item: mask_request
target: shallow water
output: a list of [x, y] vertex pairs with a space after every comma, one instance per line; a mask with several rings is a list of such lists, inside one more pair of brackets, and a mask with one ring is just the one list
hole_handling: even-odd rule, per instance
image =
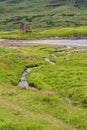
[[45, 45], [49, 44], [56, 45], [61, 45], [74, 46], [87, 46], [87, 39], [81, 39], [79, 40], [35, 40], [27, 41], [27, 43], [38, 44], [47, 44]]
[[21, 77], [21, 79], [18, 85], [19, 87], [23, 87], [27, 89], [29, 89], [29, 85], [27, 80], [26, 77], [27, 73], [31, 72], [32, 70], [32, 68], [27, 68], [23, 73]]
[[51, 55], [56, 58], [57, 58], [56, 53], [54, 51]]
[[56, 64], [49, 59], [50, 58], [45, 58], [45, 61], [49, 62], [49, 63], [53, 65]]
[[66, 46], [68, 50], [69, 48], [70, 50], [70, 47], [74, 46], [78, 46], [87, 47], [87, 39], [72, 40], [65, 40], [67, 39], [61, 40], [59, 40], [55, 39], [57, 40], [53, 39], [55, 40], [52, 39], [48, 40], [50, 39], [46, 40], [7, 40], [1, 39], [0, 42], [0, 46], [7, 46], [16, 47], [25, 46], [40, 45], [56, 45], [61, 46], [59, 45]]
[[[31, 72], [33, 68], [36, 68], [34, 67], [32, 68], [28, 68], [23, 72], [19, 83], [18, 84], [19, 87], [28, 89], [29, 91], [29, 89], [36, 90], [38, 90], [34, 87], [29, 86], [28, 82], [26, 77], [27, 73]], [[53, 65], [56, 64], [49, 59], [50, 58], [45, 58], [45, 61], [49, 62], [49, 63]], [[54, 54], [54, 56], [55, 56], [55, 55]]]

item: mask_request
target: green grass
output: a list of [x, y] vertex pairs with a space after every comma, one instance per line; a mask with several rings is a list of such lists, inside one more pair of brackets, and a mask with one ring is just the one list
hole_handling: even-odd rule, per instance
[[[62, 48], [58, 48], [43, 46], [35, 46], [31, 47], [9, 48], [0, 48], [0, 130], [56, 130], [86, 130], [87, 128], [87, 122], [86, 118], [87, 112], [87, 66], [87, 48], [82, 54], [80, 49], [78, 49], [78, 52], [75, 52], [75, 49], [67, 50], [63, 50]], [[34, 85], [35, 87], [39, 89], [40, 90], [36, 92], [23, 89], [19, 88], [17, 85], [21, 77], [23, 71], [28, 67], [35, 67], [33, 66], [38, 66], [32, 70], [28, 75], [27, 73], [27, 79], [30, 85]], [[44, 61], [45, 56], [49, 58], [57, 64], [53, 65], [52, 65]], [[52, 51], [53, 52], [56, 51], [56, 53], [57, 57], [55, 58], [51, 56]]]
[[19, 31], [5, 32], [0, 32], [0, 38], [9, 39], [38, 39], [43, 38], [58, 37], [68, 37], [66, 38], [71, 37], [77, 37], [78, 39], [79, 35], [81, 37], [87, 36], [87, 26], [81, 26], [81, 27], [63, 28], [52, 29], [41, 31], [36, 31], [34, 30], [30, 33], [21, 34]]

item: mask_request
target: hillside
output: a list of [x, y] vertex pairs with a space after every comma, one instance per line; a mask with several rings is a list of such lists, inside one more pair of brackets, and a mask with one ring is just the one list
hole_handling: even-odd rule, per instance
[[87, 25], [87, 2], [86, 0], [83, 2], [79, 1], [78, 6], [74, 6], [74, 1], [72, 0], [36, 0], [24, 0], [26, 1], [20, 0], [0, 0], [0, 30], [8, 30], [17, 29], [20, 21], [24, 21], [29, 24], [32, 29], [43, 29], [59, 27], [79, 26], [82, 26]]

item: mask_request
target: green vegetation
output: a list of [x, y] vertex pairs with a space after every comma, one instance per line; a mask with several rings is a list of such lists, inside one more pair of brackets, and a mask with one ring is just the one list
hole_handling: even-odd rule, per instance
[[[87, 48], [83, 49], [74, 47], [71, 49], [65, 49], [61, 47], [57, 48], [58, 47], [36, 46], [29, 47], [0, 47], [0, 130], [87, 130], [87, 68]], [[54, 37], [83, 37], [87, 36], [87, 2], [82, 0], [74, 6], [73, 0], [20, 0], [0, 0], [0, 38], [7, 39], [36, 39]], [[27, 90], [23, 87], [19, 87], [18, 84], [24, 71], [28, 68], [30, 68], [33, 67], [32, 71], [29, 74], [28, 72], [26, 77], [28, 82], [31, 87], [37, 88], [37, 91], [33, 90]], [[25, 33], [23, 34], [19, 32], [19, 22], [23, 22], [30, 27], [32, 33]], [[44, 60], [47, 58], [56, 63], [53, 65]], [[56, 57], [52, 57], [52, 52], [56, 52]]]
[[0, 38], [9, 39], [38, 39], [42, 38], [57, 37], [67, 37], [68, 39], [69, 35], [71, 37], [78, 37], [76, 38], [80, 37], [87, 36], [87, 26], [81, 27], [83, 26], [79, 27], [75, 28], [76, 27], [69, 28], [65, 28], [51, 29], [43, 31], [33, 31], [30, 33], [21, 34], [19, 31], [5, 32], [1, 32], [0, 34]]
[[[7, 30], [11, 30], [18, 29], [19, 27], [19, 23], [20, 21], [24, 21], [30, 25], [31, 29], [38, 29], [40, 30], [59, 27], [63, 28], [64, 27], [69, 27], [76, 26], [74, 27], [81, 26], [87, 26], [87, 1], [85, 0], [85, 2], [81, 2], [79, 3], [79, 7], [75, 7], [74, 4], [74, 0], [24, 0], [26, 1], [20, 0], [0, 0], [0, 31]], [[82, 1], [84, 0], [80, 0], [78, 1]]]
[[[82, 49], [78, 48], [74, 48], [70, 50], [67, 50], [62, 48], [58, 48], [43, 46], [31, 46], [33, 47], [5, 48], [0, 48], [0, 130], [87, 130], [87, 108], [87, 53], [87, 49]], [[30, 85], [32, 86], [32, 85], [39, 89], [38, 91], [32, 91], [19, 88], [17, 85], [21, 77], [22, 73], [27, 67], [35, 67], [31, 72], [27, 74], [27, 79]], [[45, 56], [49, 58], [57, 64], [53, 65], [52, 65], [45, 61], [44, 60]], [[57, 57], [53, 57], [51, 54], [52, 52], [56, 52]]]

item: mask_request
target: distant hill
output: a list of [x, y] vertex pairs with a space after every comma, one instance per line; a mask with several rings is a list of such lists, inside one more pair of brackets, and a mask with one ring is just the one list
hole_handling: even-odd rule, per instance
[[[29, 24], [31, 28], [36, 29], [40, 29], [60, 27], [78, 26], [82, 26], [87, 25], [87, 0], [4, 0], [0, 0], [0, 30], [6, 30], [17, 29], [20, 21], [24, 21]], [[75, 6], [76, 1], [77, 1], [77, 6]]]

